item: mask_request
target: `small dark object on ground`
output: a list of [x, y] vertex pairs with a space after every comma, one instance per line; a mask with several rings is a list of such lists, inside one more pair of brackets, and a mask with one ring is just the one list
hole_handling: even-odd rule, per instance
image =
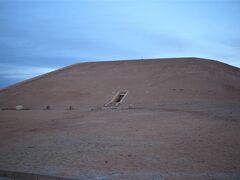
[[46, 106], [46, 110], [50, 110], [50, 106]]
[[30, 108], [26, 107], [21, 110], [30, 110]]
[[73, 110], [73, 106], [69, 106], [69, 110]]
[[1, 110], [17, 110], [15, 108], [11, 108], [7, 107], [5, 108], [1, 108]]

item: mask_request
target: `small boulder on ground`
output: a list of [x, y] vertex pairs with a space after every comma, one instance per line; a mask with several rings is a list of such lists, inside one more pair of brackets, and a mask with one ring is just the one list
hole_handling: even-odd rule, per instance
[[14, 109], [19, 110], [24, 110], [24, 106], [22, 105], [18, 105], [14, 107], [16, 108]]

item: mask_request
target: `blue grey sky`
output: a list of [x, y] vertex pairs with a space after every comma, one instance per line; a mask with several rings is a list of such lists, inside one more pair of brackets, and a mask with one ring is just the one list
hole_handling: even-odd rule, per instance
[[12, 84], [77, 62], [148, 58], [185, 57], [197, 57], [215, 59], [240, 68], [240, 0], [122, 0], [49, 0], [0, 0], [0, 88], [8, 86]]

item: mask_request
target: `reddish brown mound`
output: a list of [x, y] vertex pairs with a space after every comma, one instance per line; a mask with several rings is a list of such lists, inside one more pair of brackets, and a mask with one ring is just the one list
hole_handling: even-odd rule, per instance
[[[0, 92], [0, 105], [8, 109], [17, 105], [29, 106], [31, 110], [26, 111], [4, 110], [0, 111], [0, 169], [58, 176], [66, 176], [83, 179], [222, 179], [240, 179], [240, 91], [240, 73], [239, 69], [219, 62], [194, 58], [182, 58], [178, 59], [170, 59], [135, 61], [125, 61], [90, 63], [82, 63], [57, 71], [9, 88]], [[116, 109], [103, 106], [109, 103], [113, 105], [120, 104]], [[47, 105], [51, 106], [50, 110], [43, 110]], [[122, 91], [118, 96], [114, 97], [118, 91]], [[72, 110], [67, 110], [71, 104]]]
[[239, 69], [216, 61], [194, 58], [181, 58], [177, 59], [165, 59], [125, 61], [101, 62], [80, 63], [69, 67], [26, 82], [2, 91], [0, 94], [0, 106], [14, 106], [20, 104], [35, 107], [48, 105], [59, 106], [66, 106], [71, 105], [77, 107], [101, 107], [110, 101], [119, 90], [125, 90], [129, 93], [122, 103], [122, 106], [153, 106], [160, 103], [171, 102], [214, 100], [232, 100], [236, 101], [240, 100], [240, 73]]

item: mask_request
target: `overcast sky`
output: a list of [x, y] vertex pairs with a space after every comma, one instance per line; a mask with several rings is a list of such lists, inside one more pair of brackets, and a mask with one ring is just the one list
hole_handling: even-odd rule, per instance
[[0, 0], [0, 88], [53, 70], [76, 62], [147, 58], [182, 57], [198, 57], [214, 59], [239, 67], [240, 67], [240, 0], [161, 0], [156, 1], [146, 0], [68, 0], [64, 1], [32, 0]]

